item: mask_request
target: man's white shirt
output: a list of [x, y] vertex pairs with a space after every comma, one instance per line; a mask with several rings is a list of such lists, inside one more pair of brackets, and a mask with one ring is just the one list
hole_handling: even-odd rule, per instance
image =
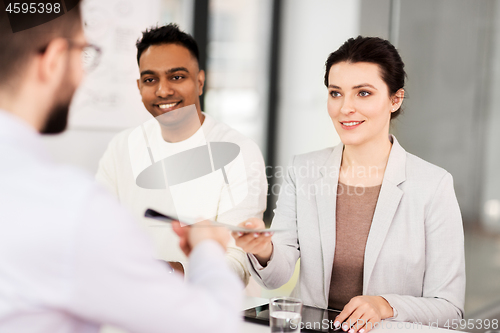
[[[267, 185], [264, 162], [259, 148], [255, 143], [225, 124], [217, 121], [206, 113], [205, 119], [199, 130], [186, 140], [171, 144], [163, 139], [160, 126], [157, 120], [153, 118], [141, 126], [119, 133], [110, 143], [106, 152], [100, 161], [96, 179], [116, 195], [120, 202], [134, 214], [153, 241], [158, 258], [169, 261], [179, 261], [186, 265], [187, 259], [178, 246], [178, 238], [168, 225], [144, 218], [144, 212], [148, 208], [187, 219], [213, 219], [220, 222], [236, 225], [251, 217], [261, 218], [266, 207]], [[214, 142], [236, 143], [240, 150], [238, 155], [224, 167], [228, 182], [226, 183], [221, 168], [203, 176], [163, 189], [146, 189], [137, 185], [136, 180], [143, 171], [153, 164], [197, 147], [201, 147]], [[250, 275], [245, 264], [245, 253], [235, 245], [232, 237], [227, 252], [228, 263], [245, 283]]]
[[169, 274], [164, 264], [154, 258], [154, 252], [149, 240], [128, 213], [105, 191], [100, 189], [89, 176], [73, 168], [53, 164], [48, 157], [38, 133], [20, 120], [0, 109], [0, 332], [97, 332], [101, 324], [105, 323], [136, 332], [236, 332], [239, 320], [238, 313], [241, 297], [241, 283], [226, 265], [223, 249], [213, 241], [202, 242], [192, 253], [186, 285], [177, 274]]

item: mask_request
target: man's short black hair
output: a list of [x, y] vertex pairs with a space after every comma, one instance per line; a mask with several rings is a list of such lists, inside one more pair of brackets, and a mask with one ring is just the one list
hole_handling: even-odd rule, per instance
[[137, 61], [139, 65], [140, 58], [143, 52], [152, 45], [171, 44], [177, 44], [187, 48], [196, 59], [199, 64], [199, 50], [196, 42], [192, 36], [180, 30], [177, 24], [168, 24], [168, 25], [160, 27], [151, 28], [143, 32], [142, 39], [138, 40], [136, 44], [137, 50]]

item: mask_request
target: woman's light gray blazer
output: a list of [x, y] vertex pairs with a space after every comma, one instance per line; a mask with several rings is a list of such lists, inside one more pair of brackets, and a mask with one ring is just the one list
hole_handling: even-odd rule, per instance
[[[406, 152], [392, 135], [393, 143], [366, 245], [364, 260], [363, 295], [382, 295], [395, 310], [395, 320], [417, 322], [424, 324], [437, 323], [441, 328], [448, 320], [463, 318], [465, 287], [465, 269], [463, 228], [461, 215], [454, 191], [452, 176], [442, 169]], [[301, 257], [299, 280], [292, 295], [301, 298], [305, 304], [327, 308], [332, 267], [334, 262], [336, 230], [336, 195], [343, 148], [343, 143], [338, 146], [294, 157], [284, 179], [272, 225], [277, 228], [291, 228], [291, 232], [277, 233], [273, 236], [274, 252], [266, 267], [262, 268], [253, 255], [248, 255], [250, 271], [259, 283], [266, 288], [275, 289], [287, 282], [293, 273], [296, 260]]]

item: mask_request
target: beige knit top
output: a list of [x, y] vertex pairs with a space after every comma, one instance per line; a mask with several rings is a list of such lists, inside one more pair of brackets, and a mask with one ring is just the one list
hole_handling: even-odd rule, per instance
[[337, 190], [336, 217], [336, 240], [334, 260], [329, 295], [329, 307], [340, 310], [349, 302], [352, 297], [362, 295], [363, 285], [363, 271], [365, 247], [371, 225], [381, 186], [381, 185], [369, 187], [358, 187], [346, 185], [339, 182]]

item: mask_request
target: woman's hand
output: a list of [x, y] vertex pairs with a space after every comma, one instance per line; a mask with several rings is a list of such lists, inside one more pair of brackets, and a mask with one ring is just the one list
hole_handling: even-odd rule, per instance
[[[266, 266], [271, 256], [273, 249], [272, 240], [271, 242], [272, 233], [268, 232], [262, 233], [251, 233], [232, 232], [232, 235], [235, 240], [236, 245], [244, 250], [245, 252], [253, 254], [259, 261], [262, 266]], [[251, 218], [239, 224], [238, 226], [253, 229], [264, 229], [265, 225], [262, 220], [255, 218]]]
[[357, 332], [364, 333], [372, 329], [374, 325], [382, 320], [393, 316], [393, 309], [383, 297], [379, 296], [358, 296], [352, 298], [339, 315], [336, 317], [334, 325], [337, 327], [342, 323], [342, 330], [351, 333]]

